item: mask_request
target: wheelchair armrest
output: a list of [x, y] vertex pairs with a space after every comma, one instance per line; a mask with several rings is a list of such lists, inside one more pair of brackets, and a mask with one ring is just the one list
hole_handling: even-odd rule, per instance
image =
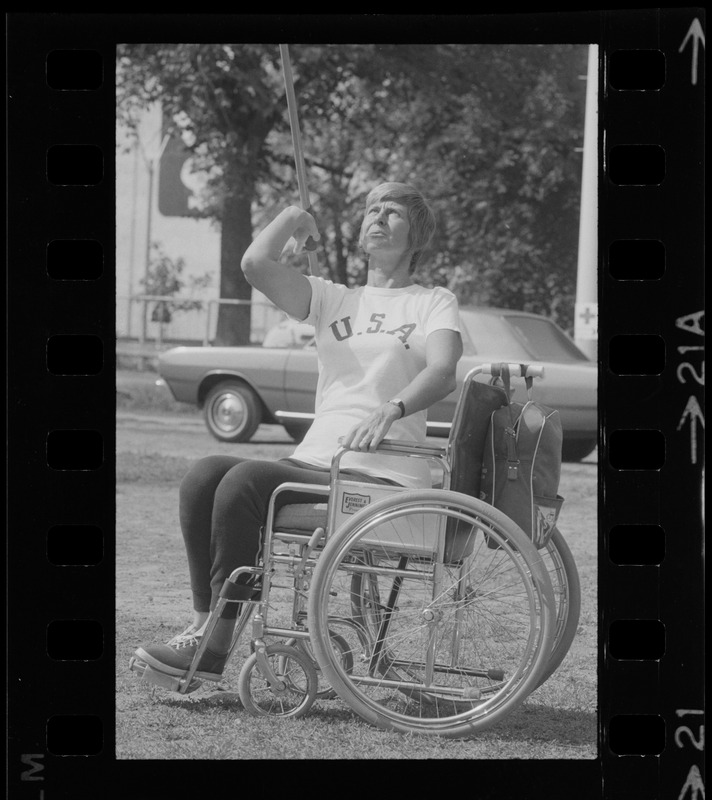
[[437, 460], [445, 473], [449, 473], [450, 469], [446, 447], [438, 446], [423, 442], [408, 440], [384, 439], [375, 451], [360, 451], [340, 446], [332, 458], [331, 471], [331, 480], [333, 484], [338, 477], [340, 461], [344, 454], [348, 452], [358, 452], [366, 454], [375, 454], [380, 453], [397, 454]]
[[332, 466], [339, 461], [346, 452], [358, 452], [364, 454], [373, 454], [381, 452], [396, 453], [418, 456], [426, 458], [441, 458], [445, 456], [447, 452], [446, 447], [408, 440], [383, 439], [376, 450], [370, 451], [361, 451], [354, 448], [346, 448], [339, 446], [332, 460]]
[[381, 452], [400, 453], [414, 455], [429, 458], [438, 458], [444, 456], [446, 452], [446, 447], [407, 440], [383, 439], [379, 446], [374, 452]]

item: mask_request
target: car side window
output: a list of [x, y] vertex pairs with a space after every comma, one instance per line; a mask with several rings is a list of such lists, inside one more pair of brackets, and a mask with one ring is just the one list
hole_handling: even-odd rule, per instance
[[269, 330], [263, 339], [262, 346], [265, 347], [295, 349], [301, 349], [307, 347], [314, 340], [314, 327], [311, 325], [288, 318]]

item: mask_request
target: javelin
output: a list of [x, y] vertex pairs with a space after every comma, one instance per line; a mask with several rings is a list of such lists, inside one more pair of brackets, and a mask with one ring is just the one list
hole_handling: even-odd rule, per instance
[[[293, 77], [288, 49], [287, 45], [279, 44], [282, 63], [289, 118], [293, 144], [297, 181], [301, 205], [304, 211], [310, 211], [311, 206], [307, 187], [305, 166], [301, 140]], [[316, 275], [318, 264], [315, 251], [317, 244], [310, 236], [305, 245], [311, 273]]]

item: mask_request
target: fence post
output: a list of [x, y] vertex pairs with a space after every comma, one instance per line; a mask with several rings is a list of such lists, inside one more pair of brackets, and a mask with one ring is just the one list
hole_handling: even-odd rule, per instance
[[214, 301], [212, 300], [208, 300], [207, 303], [206, 324], [203, 342], [203, 346], [207, 347], [209, 343], [211, 322], [212, 308]]
[[141, 330], [139, 336], [139, 341], [140, 345], [144, 346], [147, 336], [147, 302], [145, 298], [140, 298], [142, 305], [142, 323]]

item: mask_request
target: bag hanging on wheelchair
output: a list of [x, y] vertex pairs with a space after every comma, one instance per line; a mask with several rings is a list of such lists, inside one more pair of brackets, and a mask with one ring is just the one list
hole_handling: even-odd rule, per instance
[[[504, 513], [520, 526], [537, 548], [545, 547], [551, 536], [564, 500], [558, 493], [561, 470], [563, 433], [559, 412], [532, 400], [533, 378], [526, 377], [528, 402], [524, 403], [511, 402], [491, 414], [483, 459], [480, 498]], [[507, 396], [510, 397], [510, 381], [509, 366], [501, 364], [501, 376]], [[498, 547], [488, 540], [488, 547]]]

